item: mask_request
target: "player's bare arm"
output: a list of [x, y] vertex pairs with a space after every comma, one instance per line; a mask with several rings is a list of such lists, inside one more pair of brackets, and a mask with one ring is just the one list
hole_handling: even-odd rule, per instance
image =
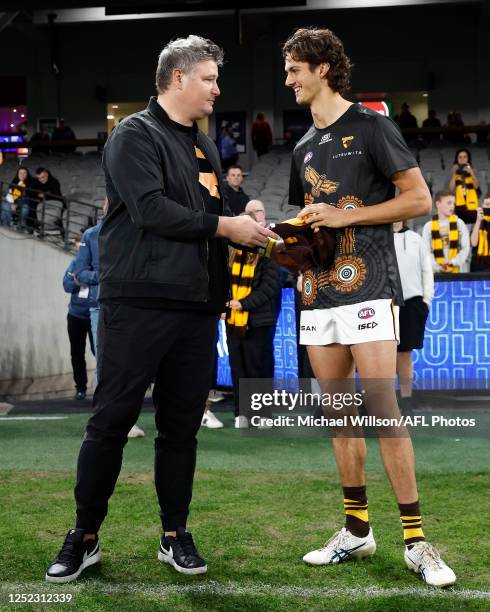
[[412, 168], [394, 174], [391, 180], [400, 192], [395, 198], [373, 206], [345, 210], [326, 204], [320, 203], [308, 205], [297, 215], [308, 223], [311, 223], [313, 228], [323, 226], [334, 228], [340, 228], [352, 225], [380, 225], [409, 219], [419, 216], [430, 214], [432, 207], [432, 203], [429, 190], [419, 168]]

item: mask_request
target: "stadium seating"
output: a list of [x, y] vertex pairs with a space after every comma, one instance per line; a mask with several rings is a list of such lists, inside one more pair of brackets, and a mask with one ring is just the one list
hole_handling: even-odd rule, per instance
[[[266, 207], [268, 220], [274, 222], [280, 221], [287, 217], [285, 209], [288, 201], [289, 177], [291, 158], [291, 150], [280, 148], [276, 148], [260, 158], [258, 162], [253, 166], [243, 185], [243, 189], [250, 197], [261, 199]], [[295, 207], [295, 213], [299, 210]]]
[[[105, 182], [101, 164], [101, 153], [95, 151], [84, 154], [78, 153], [44, 156], [32, 156], [22, 162], [33, 172], [40, 166], [46, 166], [60, 182], [63, 195], [70, 200], [77, 200], [70, 207], [69, 234], [75, 234], [91, 222], [89, 205], [102, 208], [105, 195]], [[296, 214], [298, 208], [288, 206], [288, 196], [291, 149], [276, 147], [255, 163], [244, 181], [243, 188], [250, 197], [263, 200], [267, 210], [269, 220], [275, 222], [282, 220]], [[456, 146], [439, 145], [421, 149], [411, 149], [433, 194], [448, 187]], [[479, 177], [482, 193], [486, 193], [489, 187], [490, 173], [489, 150], [478, 146], [469, 146], [472, 156], [472, 164]], [[14, 176], [18, 162], [13, 158], [7, 158], [0, 168], [0, 181], [10, 181]], [[63, 225], [66, 231], [66, 213], [63, 213]], [[425, 218], [416, 221], [417, 226], [424, 222]], [[55, 233], [55, 227], [48, 227], [49, 231]]]

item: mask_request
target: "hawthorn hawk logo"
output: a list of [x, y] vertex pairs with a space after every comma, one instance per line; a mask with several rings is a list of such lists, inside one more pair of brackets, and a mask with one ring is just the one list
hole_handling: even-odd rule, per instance
[[342, 137], [342, 143], [344, 148], [347, 149], [349, 148], [354, 138], [354, 136], [344, 136], [346, 137]]

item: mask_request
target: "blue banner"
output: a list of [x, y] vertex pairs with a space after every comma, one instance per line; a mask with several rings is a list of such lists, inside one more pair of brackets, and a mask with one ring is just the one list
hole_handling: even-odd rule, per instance
[[[464, 380], [468, 381], [470, 389], [477, 380], [483, 389], [490, 387], [490, 280], [479, 279], [471, 280], [466, 279], [459, 281], [436, 281], [434, 299], [432, 303], [425, 331], [424, 348], [419, 351], [413, 351], [414, 369], [414, 380], [418, 388], [447, 388], [449, 382], [456, 380], [462, 382], [459, 386], [464, 387]], [[275, 379], [297, 378], [298, 374], [294, 294], [293, 288], [283, 289], [281, 313], [278, 319], [274, 343], [275, 369]], [[228, 360], [225, 325], [221, 320], [218, 347], [218, 359], [217, 382], [219, 386], [232, 386], [231, 375]]]

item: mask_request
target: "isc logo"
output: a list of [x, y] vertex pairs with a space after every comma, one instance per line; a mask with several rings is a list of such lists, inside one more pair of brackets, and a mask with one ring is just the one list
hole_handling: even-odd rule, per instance
[[378, 326], [378, 323], [374, 322], [371, 322], [367, 323], [363, 323], [358, 325], [358, 330], [371, 329], [376, 328], [374, 327]]
[[361, 319], [367, 319], [371, 318], [375, 315], [375, 311], [372, 307], [367, 307], [362, 309], [358, 312], [358, 317]]

